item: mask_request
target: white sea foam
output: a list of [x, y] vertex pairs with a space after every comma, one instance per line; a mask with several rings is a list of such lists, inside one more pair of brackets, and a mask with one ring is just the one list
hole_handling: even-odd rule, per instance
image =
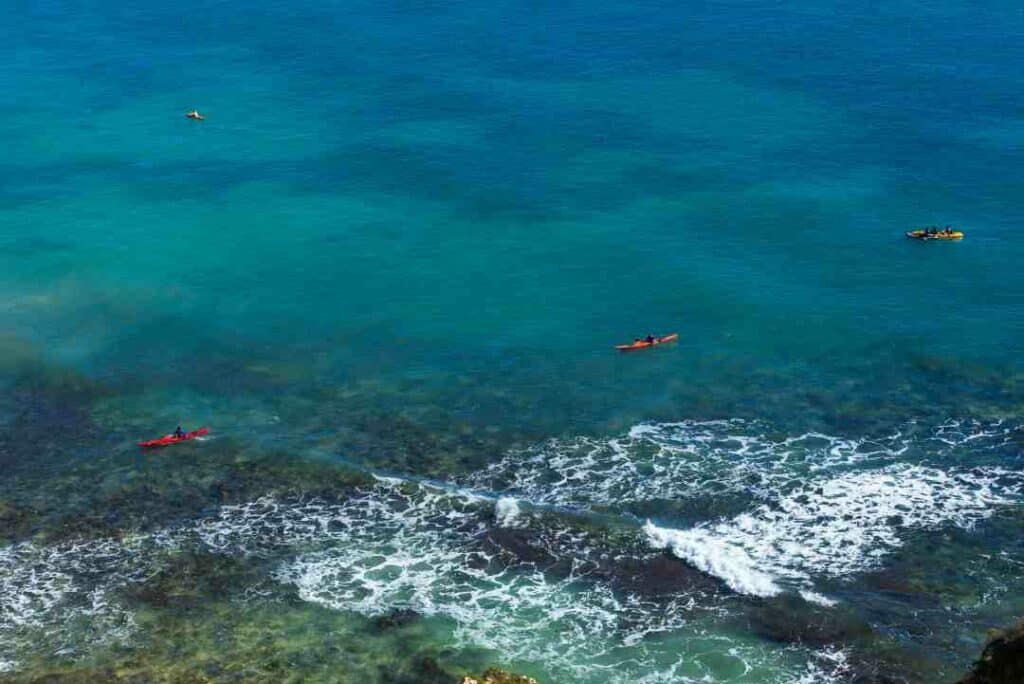
[[499, 525], [503, 527], [512, 527], [516, 526], [521, 514], [519, 503], [514, 497], [500, 497], [495, 504], [495, 518]]
[[[557, 526], [537, 529], [540, 522], [524, 511], [509, 520], [531, 528], [531, 538], [573, 568], [567, 575], [550, 576], [530, 562], [517, 563], [515, 555], [483, 544], [495, 518], [488, 509], [492, 502], [424, 486], [388, 481], [341, 501], [284, 501], [268, 498], [222, 508], [214, 515], [186, 526], [127, 540], [102, 540], [38, 547], [27, 544], [3, 549], [0, 591], [0, 648], [13, 669], [16, 656], [39, 646], [32, 639], [53, 632], [46, 650], [71, 656], [87, 653], [90, 644], [63, 638], [66, 615], [88, 615], [93, 621], [93, 631], [109, 640], [127, 638], [134, 624], [113, 599], [118, 588], [144, 579], [162, 565], [167, 553], [191, 548], [232, 555], [280, 558], [273, 575], [277, 582], [294, 585], [304, 600], [373, 616], [404, 608], [451, 621], [452, 637], [462, 645], [495, 649], [508, 659], [534, 662], [572, 682], [642, 681], [651, 672], [675, 672], [677, 681], [700, 681], [699, 656], [707, 638], [685, 639], [695, 615], [710, 615], [692, 594], [665, 601], [617, 593], [602, 578], [588, 576], [586, 559], [604, 552], [590, 547], [585, 534]], [[794, 674], [793, 661], [784, 653], [737, 645], [736, 659]], [[802, 660], [816, 658], [809, 650]]]
[[476, 486], [501, 488], [532, 502], [555, 505], [620, 507], [644, 501], [756, 493], [799, 472], [853, 464], [872, 459], [897, 457], [904, 447], [898, 434], [883, 440], [853, 440], [815, 433], [785, 438], [774, 437], [761, 423], [733, 420], [635, 425], [625, 436], [610, 439], [580, 438], [550, 440], [530, 448], [509, 453], [506, 457], [470, 479]]
[[[16, 656], [44, 646], [46, 651], [72, 657], [87, 653], [90, 646], [128, 638], [134, 626], [130, 616], [112, 600], [117, 588], [140, 581], [160, 567], [168, 552], [196, 548], [216, 553], [281, 557], [274, 575], [278, 582], [294, 585], [303, 599], [337, 609], [377, 615], [403, 608], [451, 620], [453, 638], [462, 645], [495, 649], [507, 659], [534, 662], [570, 681], [588, 682], [703, 681], [717, 678], [719, 664], [700, 661], [711, 639], [694, 620], [707, 615], [691, 594], [667, 601], [615, 593], [607, 583], [576, 570], [559, 579], [528, 563], [502, 562], [481, 543], [493, 518], [479, 500], [407, 483], [381, 482], [377, 487], [339, 502], [262, 500], [221, 508], [216, 515], [185, 526], [127, 540], [98, 540], [39, 547], [27, 544], [0, 549], [0, 646], [6, 669], [16, 669]], [[769, 650], [715, 636], [715, 647], [729, 650], [743, 668], [768, 668], [779, 673], [778, 683], [791, 681], [822, 659], [813, 651]], [[554, 527], [536, 535], [551, 553], [575, 559], [602, 552], [588, 548], [585, 534]], [[71, 641], [63, 625], [79, 615], [90, 618], [96, 641]], [[516, 524], [536, 523], [521, 510]]]
[[851, 472], [829, 478], [814, 478], [791, 489], [788, 493], [733, 518], [702, 524], [683, 530], [664, 528], [648, 523], [644, 529], [652, 546], [670, 549], [675, 555], [722, 579], [737, 592], [763, 596], [777, 594], [786, 583], [807, 590], [815, 576], [843, 577], [877, 566], [888, 552], [901, 545], [901, 534], [908, 529], [934, 529], [948, 524], [967, 529], [992, 514], [994, 507], [1019, 502], [1022, 482], [1019, 474], [995, 468], [948, 472], [935, 468], [900, 464], [872, 470]]
[[849, 659], [846, 651], [835, 648], [827, 648], [815, 653], [816, 657], [808, 662], [807, 669], [801, 674], [799, 678], [794, 680], [794, 684], [822, 684], [847, 680], [846, 676], [850, 671]]
[[838, 604], [838, 602], [814, 591], [803, 589], [798, 592], [802, 598], [810, 603], [814, 603], [826, 607], [832, 607]]
[[780, 488], [815, 474], [869, 466], [881, 467], [901, 461], [924, 462], [931, 460], [956, 461], [963, 446], [973, 453], [1005, 447], [1020, 427], [953, 420], [930, 431], [910, 423], [894, 433], [875, 438], [847, 438], [814, 432], [793, 436], [780, 436], [758, 421], [728, 420], [638, 424], [622, 437], [554, 439], [512, 453], [467, 480], [477, 488], [503, 491], [537, 504], [589, 507], [596, 506], [627, 509], [632, 505], [649, 501], [709, 498], [734, 495], [771, 497]]
[[[506, 658], [537, 662], [575, 681], [626, 681], [649, 656], [675, 662], [686, 656], [674, 649], [656, 653], [647, 643], [650, 636], [683, 628], [695, 607], [691, 596], [659, 603], [636, 596], [617, 596], [609, 586], [575, 571], [565, 579], [553, 579], [529, 563], [517, 564], [512, 557], [501, 562], [481, 544], [489, 525], [484, 500], [425, 486], [382, 480], [374, 489], [339, 503], [262, 500], [241, 505], [223, 507], [218, 514], [193, 528], [203, 547], [225, 553], [267, 553], [286, 544], [300, 553], [281, 562], [274, 574], [278, 581], [296, 586], [300, 598], [336, 609], [353, 611], [372, 616], [403, 608], [453, 621], [453, 637], [463, 645], [497, 649]], [[553, 554], [575, 553], [581, 559], [589, 553], [582, 535], [558, 527], [536, 535]], [[521, 517], [507, 517], [513, 502], [494, 504], [504, 511], [507, 522], [529, 523]], [[745, 657], [761, 658], [753, 651]], [[302, 552], [312, 544], [319, 548]]]
[[686, 560], [702, 571], [719, 577], [736, 592], [758, 596], [771, 596], [782, 592], [773, 577], [759, 570], [757, 562], [741, 547], [704, 529], [678, 530], [658, 527], [649, 521], [645, 525], [644, 530], [652, 547], [660, 549], [668, 549], [675, 555]]
[[[109, 597], [109, 590], [139, 577], [129, 561], [136, 551], [136, 540], [93, 540], [71, 542], [43, 548], [26, 542], [0, 549], [0, 658], [9, 670], [17, 667], [13, 653], [25, 648], [43, 649], [58, 654], [73, 655], [97, 645], [128, 641], [135, 627], [133, 617]], [[79, 578], [107, 574], [103, 586], [89, 587]]]
[[[476, 543], [483, 531], [477, 511], [454, 508], [442, 492], [416, 492], [398, 505], [385, 493], [386, 506], [373, 505], [373, 526], [337, 526], [332, 545], [282, 563], [275, 574], [280, 581], [295, 585], [303, 599], [336, 609], [377, 615], [403, 608], [453, 621], [453, 637], [463, 645], [494, 649], [507, 659], [539, 663], [567, 680], [583, 682], [666, 681], [666, 673], [675, 671], [674, 682], [700, 681], [712, 676], [713, 667], [700, 676], [693, 674], [706, 637], [690, 640], [678, 636], [690, 628], [696, 606], [692, 596], [681, 596], [667, 602], [617, 594], [606, 584], [576, 571], [561, 579], [552, 578], [531, 564], [494, 563], [495, 558]], [[776, 657], [778, 670], [790, 672], [781, 681], [790, 681], [800, 674], [780, 655], [736, 644], [736, 659], [764, 666]], [[553, 541], [547, 548], [557, 555], [574, 548], [578, 557], [587, 557], [586, 538], [569, 531], [555, 530], [537, 537]], [[652, 669], [659, 673], [655, 678], [643, 679]], [[817, 658], [810, 652], [804, 652], [803, 661]], [[363, 510], [345, 515], [364, 516]], [[369, 500], [355, 505], [364, 508]]]
[[[582, 438], [550, 440], [534, 447], [512, 453], [469, 480], [477, 487], [491, 486], [536, 504], [633, 510], [651, 501], [697, 502], [731, 497], [729, 505], [748, 509], [732, 517], [677, 530], [648, 523], [644, 528], [651, 547], [667, 549], [703, 571], [721, 578], [735, 592], [766, 597], [795, 586], [810, 600], [825, 604], [832, 600], [811, 590], [814, 576], [844, 576], [876, 566], [883, 556], [901, 543], [901, 534], [908, 529], [933, 529], [948, 523], [966, 528], [991, 514], [995, 507], [1020, 501], [1020, 476], [991, 466], [968, 468], [991, 452], [1012, 446], [1021, 428], [997, 422], [950, 421], [930, 430], [910, 423], [894, 433], [877, 438], [850, 439], [819, 433], [808, 433], [793, 437], [779, 436], [758, 421], [718, 421], [639, 424], [623, 436], [609, 439]], [[946, 470], [929, 464], [942, 462]]]

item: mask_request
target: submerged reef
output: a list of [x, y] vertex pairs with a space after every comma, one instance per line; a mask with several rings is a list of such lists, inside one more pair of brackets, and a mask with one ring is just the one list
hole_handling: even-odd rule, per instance
[[989, 641], [970, 673], [960, 680], [959, 684], [1018, 684], [1024, 681], [1024, 619], [1015, 626], [996, 635]]

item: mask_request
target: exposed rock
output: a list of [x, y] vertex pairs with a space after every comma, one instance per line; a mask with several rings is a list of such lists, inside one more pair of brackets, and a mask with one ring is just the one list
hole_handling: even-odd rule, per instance
[[973, 670], [961, 680], [959, 684], [1019, 684], [1024, 681], [1024, 619], [1018, 625], [994, 636], [985, 647], [979, 659], [974, 665]]
[[495, 668], [490, 668], [484, 672], [482, 676], [466, 675], [460, 680], [460, 684], [539, 684], [535, 678], [511, 673]]

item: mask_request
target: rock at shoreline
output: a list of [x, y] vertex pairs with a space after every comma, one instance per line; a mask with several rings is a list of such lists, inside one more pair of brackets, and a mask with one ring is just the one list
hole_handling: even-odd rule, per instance
[[1019, 684], [1024, 681], [1024, 619], [1018, 625], [997, 635], [989, 641], [970, 673], [960, 680], [959, 684]]
[[539, 684], [535, 678], [506, 672], [497, 668], [488, 668], [481, 677], [476, 676], [466, 675], [460, 680], [460, 684]]

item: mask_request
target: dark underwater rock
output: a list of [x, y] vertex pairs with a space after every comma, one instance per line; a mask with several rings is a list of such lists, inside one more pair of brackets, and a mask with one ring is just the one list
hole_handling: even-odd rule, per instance
[[573, 521], [588, 532], [566, 547], [542, 522], [539, 527], [511, 528], [494, 527], [487, 530], [482, 539], [482, 560], [491, 559], [507, 567], [523, 564], [540, 569], [552, 580], [564, 579], [570, 575], [606, 582], [617, 592], [651, 598], [673, 597], [694, 592], [713, 594], [719, 591], [719, 582], [669, 554], [652, 553], [632, 536], [621, 537], [613, 530], [582, 518]]
[[100, 440], [101, 432], [93, 423], [90, 412], [94, 401], [109, 392], [96, 383], [74, 373], [53, 371], [27, 373], [17, 378], [7, 390], [3, 405], [10, 406], [11, 415], [0, 436], [0, 473], [8, 473], [62, 465], [65, 459], [74, 459], [82, 446], [95, 444]]
[[715, 594], [719, 586], [716, 580], [676, 558], [666, 555], [654, 555], [646, 557], [625, 557], [616, 559], [601, 568], [601, 572], [607, 576], [615, 589], [625, 593], [646, 596], [674, 596], [699, 591]]
[[268, 454], [257, 459], [232, 463], [225, 470], [208, 488], [209, 496], [217, 504], [243, 503], [270, 494], [282, 497], [312, 497], [336, 500], [350, 492], [354, 486], [371, 484], [372, 480], [367, 475], [337, 464], [309, 461], [284, 454]]
[[200, 605], [206, 599], [220, 600], [236, 592], [241, 588], [255, 584], [260, 579], [260, 571], [250, 563], [236, 557], [193, 551], [187, 551], [168, 558], [164, 565], [144, 582], [130, 587], [124, 592], [129, 599], [156, 608], [167, 608], [186, 609]]
[[38, 523], [39, 511], [28, 507], [16, 505], [0, 500], [0, 544], [11, 543], [28, 535], [33, 526]]
[[483, 540], [483, 551], [491, 553], [496, 553], [517, 563], [533, 564], [541, 568], [546, 568], [556, 563], [559, 559], [543, 546], [538, 530], [495, 527], [488, 530]]
[[784, 595], [758, 603], [748, 611], [748, 626], [754, 632], [770, 640], [785, 643], [799, 643], [815, 646], [854, 642], [870, 638], [872, 634], [872, 627], [844, 608], [816, 606], [794, 596]]
[[372, 623], [374, 628], [378, 631], [385, 631], [406, 626], [419, 620], [422, 616], [415, 611], [408, 609], [398, 609], [375, 618]]
[[1018, 625], [994, 636], [985, 647], [980, 657], [975, 663], [972, 671], [960, 680], [960, 684], [1019, 684], [1024, 681], [1024, 619]]
[[379, 681], [386, 684], [450, 684], [455, 678], [452, 673], [441, 666], [432, 656], [416, 656], [407, 663], [401, 663], [379, 666]]

